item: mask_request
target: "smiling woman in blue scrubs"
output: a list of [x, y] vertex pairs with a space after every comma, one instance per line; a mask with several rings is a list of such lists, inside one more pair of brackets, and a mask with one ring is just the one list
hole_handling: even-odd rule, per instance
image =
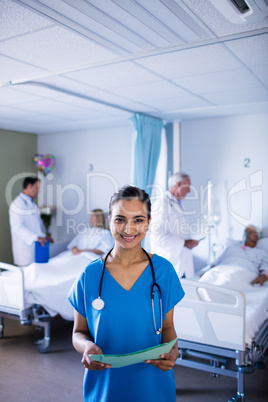
[[[115, 241], [115, 247], [109, 254], [104, 265], [101, 258], [92, 262], [77, 279], [69, 293], [68, 298], [74, 308], [73, 344], [76, 350], [82, 354], [82, 363], [85, 367], [84, 384], [84, 400], [89, 402], [176, 402], [176, 394], [173, 367], [178, 356], [178, 348], [176, 342], [169, 353], [162, 355], [159, 359], [115, 369], [107, 364], [94, 361], [88, 356], [94, 354], [124, 354], [138, 351], [171, 341], [176, 338], [173, 322], [173, 308], [185, 295], [173, 266], [165, 259], [157, 255], [147, 255], [141, 247], [141, 243], [148, 229], [151, 217], [151, 204], [148, 194], [139, 188], [130, 186], [125, 186], [112, 196], [109, 208], [109, 217], [111, 232]], [[155, 275], [155, 289], [156, 297], [152, 308], [151, 290]], [[162, 325], [161, 321], [161, 303], [159, 299], [158, 285], [162, 296]], [[152, 262], [152, 269], [148, 257]]]

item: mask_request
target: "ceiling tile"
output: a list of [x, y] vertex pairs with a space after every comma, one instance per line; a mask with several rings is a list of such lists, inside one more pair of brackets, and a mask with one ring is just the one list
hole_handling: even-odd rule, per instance
[[61, 97], [57, 99], [57, 101], [62, 103], [62, 107], [65, 108], [72, 107], [75, 109], [79, 109], [81, 112], [81, 116], [85, 118], [89, 118], [87, 117], [92, 116], [101, 117], [105, 112], [109, 115], [113, 115], [115, 113], [115, 109], [107, 106], [108, 105], [97, 104], [99, 103], [95, 102], [86, 99], [82, 99], [78, 97], [67, 95], [62, 95]]
[[175, 113], [169, 113], [171, 114], [166, 113], [163, 117], [167, 122], [171, 122], [175, 120], [179, 120], [179, 121], [196, 119], [203, 118], [224, 116], [241, 115], [250, 114], [267, 113], [268, 106], [268, 102], [263, 102], [261, 103], [249, 103], [247, 107], [243, 104], [231, 104], [222, 106], [218, 106], [213, 108], [206, 108], [191, 109], [179, 111]]
[[200, 107], [210, 106], [212, 104], [211, 103], [200, 98], [199, 97], [190, 95], [191, 96], [178, 97], [180, 98], [160, 99], [150, 100], [150, 102], [148, 102], [148, 107], [154, 107], [158, 108], [161, 112], [172, 111], [176, 110], [192, 108], [192, 109]]
[[154, 111], [160, 111], [155, 108], [151, 106], [146, 105], [143, 101], [141, 102], [135, 102], [125, 98], [112, 94], [107, 91], [97, 91], [95, 92], [90, 94], [92, 97], [105, 102], [105, 101], [111, 104], [117, 105], [121, 105], [125, 108], [128, 109], [134, 113], [140, 111], [146, 113], [144, 112], [150, 113], [148, 112], [154, 109], [156, 110]]
[[268, 63], [267, 65], [251, 66], [251, 70], [254, 74], [262, 83], [268, 87]]
[[26, 102], [33, 102], [41, 99], [40, 96], [36, 96], [26, 93], [20, 91], [13, 87], [0, 87], [0, 105], [14, 105]]
[[41, 75], [46, 73], [46, 70], [32, 66], [9, 57], [4, 56], [0, 54], [0, 64], [1, 68], [0, 75], [0, 84], [8, 83], [11, 81], [17, 81], [26, 79], [31, 79], [32, 75], [33, 76]]
[[238, 70], [219, 72], [214, 73], [175, 79], [173, 81], [182, 87], [190, 91], [198, 94], [214, 92], [222, 92], [231, 91], [254, 87], [255, 88], [262, 88], [262, 86], [256, 78], [248, 71], [244, 69], [236, 69]]
[[81, 83], [75, 80], [73, 80], [64, 76], [58, 75], [50, 76], [40, 79], [36, 81], [46, 84], [64, 89], [64, 90], [69, 91], [76, 92], [81, 94], [85, 93], [89, 93], [92, 91], [96, 91], [96, 88], [92, 87], [89, 85], [85, 83]]
[[249, 66], [254, 66], [259, 65], [268, 64], [268, 34], [260, 35], [238, 40], [226, 43], [226, 46], [244, 63]]
[[4, 118], [1, 118], [1, 129], [6, 130], [12, 131], [29, 133], [34, 134], [38, 134], [40, 126], [39, 124], [30, 124], [28, 120], [23, 122], [21, 121], [16, 121], [13, 119], [9, 120]]
[[208, 45], [210, 46], [201, 47], [173, 52], [161, 55], [159, 55], [137, 60], [137, 63], [167, 78], [176, 78], [194, 75], [234, 69], [241, 67], [240, 63], [234, 58], [220, 45]]
[[43, 68], [52, 71], [66, 70], [72, 68], [95, 63], [99, 61], [107, 60], [115, 57], [114, 53], [102, 48], [86, 39], [67, 30], [61, 27], [50, 27], [27, 35], [27, 39], [24, 34], [24, 36], [8, 40], [4, 42], [0, 42], [0, 53], [4, 54], [35, 66]]
[[63, 118], [67, 120], [71, 120], [76, 118], [83, 117], [87, 113], [89, 114], [90, 112], [84, 109], [79, 108], [66, 103], [59, 102], [55, 100], [44, 99], [43, 101], [25, 103], [18, 106], [22, 110], [31, 111], [35, 113], [48, 114], [53, 116], [57, 116]]
[[87, 84], [101, 89], [105, 89], [121, 87], [159, 80], [159, 78], [153, 73], [146, 70], [140, 66], [135, 64], [131, 62], [124, 62], [120, 63], [117, 63], [105, 66], [102, 66], [68, 74], [65, 75], [65, 76]]
[[0, 41], [6, 39], [14, 37], [25, 33], [34, 31], [48, 26], [52, 26], [54, 24], [47, 19], [33, 13], [24, 7], [22, 7], [10, 0], [0, 1], [0, 23], [1, 27], [0, 32]]
[[230, 104], [230, 105], [239, 103], [241, 104], [257, 102], [261, 102], [268, 101], [268, 91], [264, 89], [259, 89], [255, 92], [252, 88], [243, 90], [219, 93], [203, 94], [203, 97], [216, 105], [226, 105]]
[[140, 102], [146, 102], [146, 100], [151, 100], [161, 97], [162, 99], [166, 98], [184, 96], [188, 95], [188, 92], [184, 90], [173, 84], [163, 80], [157, 82], [141, 84], [129, 87], [119, 88], [115, 88], [109, 92], [111, 92], [129, 99]]
[[7, 106], [0, 105], [0, 118], [13, 120], [16, 121], [21, 121], [29, 119], [34, 115], [31, 111], [25, 111], [15, 107]]
[[129, 125], [128, 118], [129, 120], [130, 115], [126, 115], [123, 119], [120, 117], [112, 117], [106, 118], [105, 116], [100, 118], [95, 119], [91, 118], [83, 121], [63, 122], [59, 124], [47, 125], [39, 128], [39, 134], [54, 133], [60, 133], [75, 132], [83, 130], [88, 130], [93, 128], [106, 127], [116, 127], [124, 125]]

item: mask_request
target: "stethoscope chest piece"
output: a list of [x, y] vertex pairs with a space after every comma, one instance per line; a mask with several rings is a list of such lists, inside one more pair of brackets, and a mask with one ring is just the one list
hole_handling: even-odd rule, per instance
[[103, 309], [104, 307], [104, 302], [99, 296], [97, 299], [93, 300], [92, 305], [94, 309], [99, 311]]

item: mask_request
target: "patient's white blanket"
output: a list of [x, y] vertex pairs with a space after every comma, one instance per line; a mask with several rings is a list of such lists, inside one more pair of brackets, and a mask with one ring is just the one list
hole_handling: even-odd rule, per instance
[[25, 289], [25, 296], [26, 304], [40, 304], [46, 309], [51, 316], [60, 315], [67, 320], [73, 320], [73, 308], [67, 299], [67, 294], [76, 278], [85, 267], [92, 261], [101, 257], [91, 252], [84, 252], [74, 256], [71, 251], [66, 251], [51, 259], [46, 263], [39, 264], [37, 263], [33, 263], [23, 269], [24, 273]]
[[[205, 273], [199, 280], [199, 281], [240, 291], [245, 295], [246, 303], [246, 333], [245, 342], [249, 345], [263, 323], [268, 317], [268, 281], [262, 286], [252, 286], [250, 282], [256, 278], [256, 273], [253, 272], [239, 266], [233, 265], [218, 265]], [[210, 300], [218, 302], [226, 302], [226, 295], [223, 300], [224, 295], [220, 292], [216, 294], [206, 289], [206, 295]]]

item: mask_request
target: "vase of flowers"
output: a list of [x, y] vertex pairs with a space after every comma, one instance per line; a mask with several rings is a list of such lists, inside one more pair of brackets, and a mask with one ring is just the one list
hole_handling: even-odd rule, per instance
[[55, 206], [49, 207], [51, 206], [41, 206], [40, 209], [40, 216], [44, 226], [46, 235], [49, 236], [51, 236], [49, 229], [51, 225], [52, 216], [55, 215], [56, 211], [56, 207]]

